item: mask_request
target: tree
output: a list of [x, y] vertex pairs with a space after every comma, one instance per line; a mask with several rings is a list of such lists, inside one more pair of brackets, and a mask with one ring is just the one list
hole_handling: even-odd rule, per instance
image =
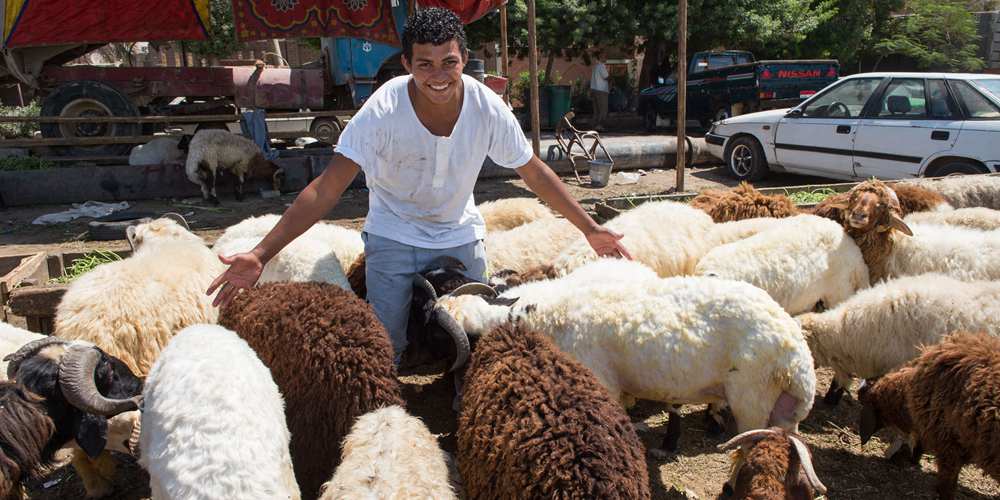
[[837, 0], [835, 7], [838, 14], [823, 23], [799, 45], [798, 57], [815, 57], [834, 58], [839, 60], [843, 69], [854, 68], [861, 71], [867, 60], [870, 64], [877, 56], [875, 45], [888, 36], [890, 21], [893, 13], [901, 11], [905, 5], [905, 0]]
[[893, 20], [891, 36], [877, 43], [874, 48], [883, 56], [898, 54], [913, 59], [919, 68], [928, 70], [971, 71], [982, 69], [985, 65], [983, 60], [977, 55], [979, 38], [975, 17], [969, 11], [965, 2], [953, 0], [910, 0], [907, 5], [909, 13]]
[[244, 44], [237, 40], [233, 18], [231, 0], [210, 0], [210, 23], [208, 37], [206, 41], [186, 41], [182, 42], [185, 49], [191, 53], [210, 58], [225, 57], [243, 48]]

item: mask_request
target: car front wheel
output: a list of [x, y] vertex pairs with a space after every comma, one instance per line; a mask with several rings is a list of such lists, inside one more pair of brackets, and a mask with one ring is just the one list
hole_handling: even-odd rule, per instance
[[769, 171], [764, 151], [756, 139], [748, 136], [743, 136], [732, 139], [727, 147], [725, 158], [727, 165], [732, 173], [737, 179], [749, 181], [757, 181], [763, 179]]

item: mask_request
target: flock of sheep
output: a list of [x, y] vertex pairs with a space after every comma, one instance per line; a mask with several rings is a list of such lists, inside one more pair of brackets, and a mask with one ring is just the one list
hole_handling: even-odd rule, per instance
[[[131, 257], [101, 266], [74, 281], [57, 308], [54, 337], [43, 337], [0, 323], [0, 339], [8, 381], [0, 382], [0, 499], [20, 497], [23, 479], [39, 472], [66, 446], [90, 498], [110, 494], [116, 459], [108, 451], [132, 454], [148, 472], [155, 499], [402, 498], [650, 498], [646, 454], [678, 449], [681, 405], [706, 403], [719, 424], [731, 412], [738, 434], [719, 448], [737, 450], [727, 490], [738, 498], [809, 498], [827, 491], [796, 428], [812, 409], [818, 366], [832, 367], [836, 376], [824, 400], [832, 405], [861, 377], [859, 429], [864, 440], [884, 426], [902, 431], [894, 450], [916, 459], [925, 451], [937, 457], [940, 497], [952, 499], [960, 467], [973, 462], [1000, 480], [1000, 371], [1000, 178], [967, 176], [890, 187], [873, 179], [804, 213], [782, 196], [765, 196], [749, 187], [703, 193], [689, 205], [665, 201], [642, 204], [605, 224], [624, 235], [634, 261], [599, 259], [574, 228], [532, 199], [511, 199], [480, 205], [488, 226], [489, 285], [471, 283], [456, 260], [441, 259], [414, 279], [406, 361], [445, 362], [456, 374], [457, 444], [455, 468], [422, 421], [406, 412], [388, 337], [365, 301], [363, 244], [359, 232], [322, 222], [270, 260], [259, 284], [219, 310], [203, 292], [223, 268], [216, 256], [251, 249], [278, 220], [274, 215], [254, 217], [228, 228], [211, 249], [178, 220], [163, 218], [130, 229]], [[625, 411], [637, 398], [667, 403], [671, 415], [660, 448], [646, 451]]]

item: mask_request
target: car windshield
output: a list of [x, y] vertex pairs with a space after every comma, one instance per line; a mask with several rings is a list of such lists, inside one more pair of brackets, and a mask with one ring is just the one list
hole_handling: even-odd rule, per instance
[[973, 80], [977, 85], [991, 93], [998, 99], [1000, 99], [1000, 79], [976, 79], [978, 80]]

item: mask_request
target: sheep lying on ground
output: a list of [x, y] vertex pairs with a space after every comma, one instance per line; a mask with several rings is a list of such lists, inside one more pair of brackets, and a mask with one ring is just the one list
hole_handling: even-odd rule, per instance
[[817, 365], [834, 367], [835, 378], [826, 397], [827, 403], [836, 404], [845, 389], [850, 387], [851, 377], [871, 378], [878, 377], [916, 357], [920, 346], [937, 344], [945, 335], [958, 330], [983, 331], [1000, 336], [1000, 282], [964, 282], [941, 275], [928, 274], [891, 280], [860, 292], [835, 308], [819, 314], [804, 314], [798, 318]]
[[102, 474], [114, 470], [114, 463], [104, 450], [127, 451], [123, 444], [131, 433], [131, 419], [112, 423], [114, 415], [124, 412], [135, 413], [139, 403], [142, 383], [123, 363], [88, 343], [79, 341], [70, 342], [54, 337], [46, 337], [27, 344], [4, 358], [7, 363], [6, 378], [17, 382], [0, 382], [0, 492], [0, 498], [18, 498], [19, 482], [28, 475], [40, 472], [39, 467], [52, 463], [55, 450], [67, 445], [97, 460], [95, 465], [74, 456], [74, 465], [84, 483], [88, 499], [104, 496], [113, 491], [108, 477]]
[[[336, 255], [343, 270], [348, 270], [358, 257], [363, 255], [364, 249], [364, 243], [359, 231], [331, 223], [320, 221], [308, 229], [300, 238], [306, 238], [328, 246], [326, 250]], [[276, 225], [281, 216], [276, 214], [267, 214], [262, 216], [250, 217], [226, 229], [214, 243], [214, 249], [229, 245], [234, 240], [254, 237], [261, 239]]]
[[695, 270], [697, 274], [747, 282], [764, 290], [791, 314], [812, 311], [819, 302], [830, 308], [854, 294], [857, 290], [868, 286], [868, 270], [858, 247], [835, 222], [811, 215], [800, 215], [784, 219], [776, 227], [744, 239], [716, 247], [701, 258]]
[[903, 220], [908, 224], [938, 224], [958, 226], [987, 231], [1000, 229], [1000, 210], [980, 207], [972, 207], [940, 212], [921, 212], [908, 215]]
[[504, 322], [520, 318], [528, 328], [545, 333], [561, 348], [593, 371], [612, 396], [625, 402], [634, 397], [673, 403], [726, 403], [732, 408], [740, 431], [772, 425], [793, 429], [811, 408], [815, 382], [812, 357], [795, 321], [763, 291], [745, 283], [715, 278], [679, 277], [664, 279], [654, 277], [640, 264], [628, 261], [614, 262], [617, 271], [611, 274], [600, 269], [608, 263], [603, 259], [560, 279], [533, 283], [508, 290], [498, 299], [519, 298], [512, 306], [472, 295], [442, 297], [435, 313], [444, 328], [453, 328], [478, 338]]
[[251, 140], [224, 130], [209, 129], [197, 132], [189, 143], [185, 169], [188, 179], [201, 187], [203, 198], [217, 205], [219, 201], [216, 192], [217, 177], [225, 170], [229, 170], [236, 177], [235, 194], [237, 200], [242, 201], [244, 197], [244, 182], [248, 179], [265, 178], [271, 180], [273, 189], [279, 192], [284, 175], [283, 170], [272, 162], [266, 159], [258, 146]]
[[962, 175], [936, 179], [921, 179], [910, 182], [941, 194], [954, 208], [983, 207], [1000, 210], [1000, 176], [972, 175]]
[[[0, 322], [0, 358], [17, 351], [24, 345], [31, 342], [45, 337], [42, 335], [15, 327], [7, 323]], [[0, 381], [6, 380], [6, 374], [7, 362], [0, 360]]]
[[380, 407], [403, 404], [393, 362], [393, 351], [387, 334], [369, 306], [351, 292], [332, 285], [316, 283], [268, 283], [237, 295], [220, 313], [220, 324], [236, 332], [248, 342], [271, 372], [285, 399], [293, 462], [302, 497], [306, 499], [316, 498], [322, 484], [331, 477], [341, 455], [341, 443], [358, 417]]
[[233, 332], [214, 325], [193, 325], [179, 332], [164, 349], [146, 379], [140, 438], [141, 463], [150, 474], [150, 486], [153, 499], [172, 499], [176, 498], [213, 500], [222, 498], [296, 500], [300, 497], [288, 448], [290, 436], [286, 425], [282, 397], [268, 370], [249, 346]]
[[1000, 420], [996, 413], [997, 402], [1000, 397], [1000, 339], [984, 334], [958, 333], [948, 337], [939, 344], [926, 348], [917, 359], [861, 390], [860, 397], [863, 406], [860, 425], [862, 444], [866, 443], [875, 432], [884, 426], [894, 427], [914, 438], [918, 446], [935, 455], [938, 471], [937, 493], [941, 499], [954, 499], [959, 472], [966, 463], [974, 463], [996, 480], [1000, 480], [1000, 449], [996, 446], [1000, 435]]
[[536, 198], [508, 198], [480, 203], [477, 208], [485, 222], [487, 232], [505, 231], [540, 219], [553, 218], [554, 214]]
[[130, 229], [131, 239], [137, 247], [133, 255], [126, 259], [101, 265], [72, 282], [57, 307], [54, 325], [56, 334], [64, 339], [89, 341], [123, 362], [140, 377], [145, 376], [163, 347], [177, 331], [191, 324], [216, 322], [218, 311], [211, 305], [213, 298], [204, 293], [211, 283], [224, 269], [218, 258], [199, 237], [187, 231], [174, 220], [162, 218]]
[[731, 497], [739, 499], [751, 498], [758, 499], [770, 498], [779, 499], [812, 500], [817, 494], [825, 495], [827, 490], [817, 477], [813, 467], [811, 454], [803, 441], [796, 434], [787, 432], [779, 428], [771, 428], [748, 431], [737, 436], [719, 447], [722, 451], [739, 448], [730, 480], [724, 489], [730, 492]]
[[159, 165], [183, 161], [185, 153], [179, 146], [182, 138], [176, 137], [159, 137], [153, 139], [146, 143], [138, 145], [132, 148], [129, 156], [128, 163], [131, 166], [154, 165]]
[[321, 500], [360, 499], [454, 499], [456, 496], [449, 482], [449, 470], [436, 438], [419, 419], [408, 414], [400, 406], [389, 406], [366, 414], [358, 418], [344, 442], [341, 464], [329, 482], [323, 484]]
[[498, 327], [481, 340], [467, 372], [467, 384], [457, 431], [457, 459], [469, 499], [553, 498], [647, 499], [650, 494], [643, 446], [626, 414], [586, 368], [562, 352], [542, 334], [522, 324], [507, 324]]
[[742, 182], [735, 188], [726, 190], [708, 189], [703, 191], [689, 202], [692, 207], [706, 211], [716, 223], [763, 217], [772, 217], [779, 218], [788, 217], [799, 214], [799, 210], [791, 200], [783, 194], [765, 195], [746, 182]]

